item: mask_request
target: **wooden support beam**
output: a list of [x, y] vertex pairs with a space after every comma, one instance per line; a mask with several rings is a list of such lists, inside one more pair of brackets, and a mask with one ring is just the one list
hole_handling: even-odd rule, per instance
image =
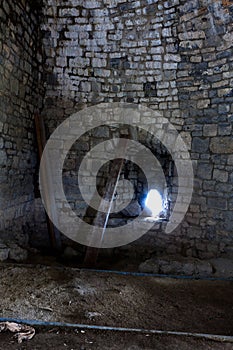
[[[44, 148], [46, 144], [46, 135], [44, 122], [42, 116], [40, 116], [37, 112], [34, 116], [36, 132], [38, 149], [39, 157], [41, 159]], [[59, 251], [61, 248], [61, 243], [60, 234], [49, 217], [46, 212], [46, 218], [48, 230], [51, 246], [54, 250]], [[48, 180], [49, 176], [48, 169], [43, 168], [42, 171], [43, 182], [43, 186], [45, 186], [46, 202], [49, 203], [51, 202], [52, 189], [50, 188]]]
[[[112, 164], [107, 181], [104, 194], [100, 203], [96, 217], [93, 223], [93, 238], [95, 234], [96, 227], [102, 227], [102, 234], [98, 245], [101, 246], [104, 236], [112, 206], [117, 187], [120, 176], [125, 160], [122, 158], [117, 158], [112, 161]], [[99, 253], [99, 248], [91, 247], [92, 243], [90, 241], [90, 247], [87, 248], [86, 253], [84, 260], [84, 267], [95, 267]], [[122, 141], [122, 146], [126, 152], [126, 150], [128, 141], [124, 139]], [[106, 201], [108, 201], [108, 208], [106, 208]]]

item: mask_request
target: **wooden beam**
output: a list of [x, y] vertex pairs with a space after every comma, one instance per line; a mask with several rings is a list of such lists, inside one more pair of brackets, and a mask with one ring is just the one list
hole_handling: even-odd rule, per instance
[[[46, 135], [44, 122], [42, 116], [40, 116], [37, 112], [34, 116], [36, 131], [38, 150], [40, 160], [41, 159], [45, 145], [46, 145]], [[54, 250], [60, 250], [61, 248], [61, 241], [59, 232], [54, 225], [47, 214], [46, 212], [46, 219], [48, 230], [51, 246]], [[51, 200], [50, 196], [52, 195], [52, 190], [49, 185], [48, 178], [49, 176], [48, 169], [42, 169], [43, 185], [44, 187], [45, 185], [45, 190], [44, 192], [46, 196], [46, 203], [50, 203], [51, 205]]]
[[[114, 159], [112, 165], [107, 182], [104, 195], [99, 207], [96, 217], [93, 223], [94, 227], [93, 228], [93, 238], [95, 234], [96, 227], [102, 227], [102, 234], [99, 242], [99, 246], [101, 246], [109, 218], [113, 201], [117, 186], [121, 171], [124, 163], [124, 159]], [[86, 251], [84, 262], [84, 267], [92, 267], [96, 265], [97, 260], [99, 253], [99, 248], [88, 247]], [[106, 214], [106, 206], [105, 201], [108, 200], [109, 202], [109, 206]], [[91, 246], [91, 241], [90, 244]]]
[[[102, 227], [102, 234], [98, 243], [99, 248], [103, 240], [108, 221], [117, 187], [120, 176], [125, 160], [122, 158], [117, 158], [112, 161], [112, 164], [107, 181], [104, 194], [100, 203], [96, 217], [93, 223], [93, 239], [95, 239], [95, 235], [96, 227]], [[84, 260], [84, 267], [95, 267], [99, 253], [99, 249], [91, 246], [93, 242], [90, 242], [90, 247], [87, 248], [86, 253]], [[126, 152], [128, 140], [122, 139], [122, 146]], [[106, 201], [108, 201], [108, 206], [106, 209]]]

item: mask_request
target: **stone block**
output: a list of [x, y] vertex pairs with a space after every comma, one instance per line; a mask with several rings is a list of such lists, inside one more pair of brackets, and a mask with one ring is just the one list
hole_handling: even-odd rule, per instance
[[7, 157], [6, 152], [5, 150], [0, 150], [0, 165], [5, 165], [7, 161]]
[[181, 56], [179, 55], [170, 54], [166, 54], [164, 57], [164, 60], [168, 62], [180, 62], [181, 60]]
[[200, 260], [196, 262], [195, 274], [201, 276], [211, 276], [213, 272], [213, 268], [210, 262], [206, 261], [200, 261]]
[[163, 65], [163, 69], [166, 70], [176, 70], [178, 65], [176, 62], [173, 62], [169, 63], [164, 63]]
[[233, 165], [233, 154], [232, 154], [228, 156], [227, 164], [232, 165]]
[[162, 37], [166, 37], [164, 38], [168, 37], [171, 37], [172, 35], [171, 28], [164, 28], [162, 31]]
[[217, 124], [207, 124], [203, 126], [203, 136], [210, 137], [216, 136], [217, 134], [217, 128], [218, 128]]
[[142, 210], [141, 206], [139, 205], [138, 201], [132, 201], [126, 208], [122, 210], [122, 214], [126, 216], [130, 216], [132, 217], [139, 216], [141, 214]]
[[226, 183], [220, 183], [216, 185], [215, 190], [218, 192], [222, 193], [226, 192], [227, 193], [231, 193], [233, 188], [233, 185]]
[[0, 244], [0, 261], [4, 261], [8, 259], [9, 254], [10, 250], [5, 244], [1, 243]]
[[212, 179], [212, 174], [213, 166], [212, 164], [204, 163], [199, 162], [197, 168], [197, 177], [205, 180], [209, 180]]
[[80, 13], [78, 9], [74, 8], [62, 8], [64, 9], [60, 9], [59, 12], [59, 16], [62, 17], [69, 17], [73, 16], [74, 17], [78, 17]]
[[198, 100], [197, 103], [197, 108], [201, 109], [206, 108], [208, 108], [210, 104], [210, 99], [200, 99], [202, 100]]
[[215, 197], [217, 198], [208, 198], [207, 202], [208, 208], [213, 209], [226, 210], [227, 208], [227, 200], [223, 198]]
[[219, 258], [217, 259], [213, 259], [209, 262], [212, 264], [214, 272], [214, 276], [219, 277], [224, 277], [226, 278], [233, 277], [233, 264], [232, 260], [224, 258]]
[[107, 62], [106, 59], [97, 58], [93, 58], [92, 61], [92, 66], [94, 67], [98, 67], [98, 68], [102, 67], [106, 67], [107, 66]]
[[188, 40], [184, 40], [186, 41], [181, 41], [179, 45], [180, 49], [183, 51], [188, 51], [197, 49], [201, 49], [203, 46], [203, 40], [194, 40], [190, 41]]
[[233, 152], [233, 139], [231, 136], [227, 136], [225, 137], [216, 137], [211, 139], [210, 144], [210, 149], [213, 153], [222, 154], [232, 154]]
[[67, 58], [65, 57], [58, 57], [56, 60], [56, 65], [60, 67], [67, 67]]
[[85, 0], [84, 4], [82, 5], [87, 9], [92, 9], [99, 8], [100, 6], [100, 4], [98, 0]]
[[200, 39], [204, 39], [205, 37], [205, 32], [203, 31], [189, 31], [181, 33], [178, 36], [181, 41], [187, 40]]
[[207, 262], [192, 258], [184, 258], [182, 257], [178, 258], [174, 256], [170, 256], [159, 259], [153, 258], [146, 261], [139, 266], [140, 272], [149, 273], [159, 273], [169, 275], [176, 275], [197, 276], [211, 276], [213, 271], [212, 265], [208, 262]]
[[215, 169], [213, 173], [213, 179], [218, 181], [221, 182], [227, 182], [228, 178], [228, 172], [223, 170]]
[[231, 88], [222, 88], [224, 89], [219, 89], [218, 91], [218, 95], [219, 97], [223, 97], [232, 96], [233, 89]]
[[220, 123], [218, 126], [218, 135], [221, 136], [226, 136], [231, 135], [232, 131], [232, 125], [229, 123]]
[[102, 138], [108, 138], [109, 136], [109, 128], [105, 126], [101, 126], [101, 127], [96, 128], [93, 133], [94, 138], [95, 137]]
[[192, 150], [193, 152], [202, 153], [207, 152], [209, 147], [209, 139], [199, 138], [201, 137], [194, 137], [192, 141]]
[[16, 260], [14, 261], [21, 262], [27, 260], [28, 254], [27, 250], [24, 249], [15, 244], [10, 244], [9, 246], [10, 250], [9, 255], [9, 259]]
[[153, 61], [149, 62], [146, 62], [146, 68], [149, 69], [161, 69], [161, 62]]
[[143, 273], [151, 273], [158, 274], [159, 272], [159, 266], [158, 262], [156, 258], [152, 258], [148, 260], [147, 260], [139, 265], [139, 271]]

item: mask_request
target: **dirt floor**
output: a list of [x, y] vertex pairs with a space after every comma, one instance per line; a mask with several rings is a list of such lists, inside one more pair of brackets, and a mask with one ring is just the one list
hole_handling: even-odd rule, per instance
[[146, 350], [233, 350], [233, 343], [222, 343], [211, 341], [206, 341], [202, 339], [195, 339], [187, 337], [161, 336], [150, 335], [146, 334], [124, 333], [105, 331], [93, 331], [89, 330], [80, 332], [82, 331], [76, 329], [72, 330], [54, 328], [46, 329], [36, 328], [36, 336], [31, 340], [20, 345], [19, 346], [10, 333], [4, 333], [0, 335], [0, 350], [48, 350], [52, 349], [61, 350], [139, 350], [143, 349]]
[[[233, 336], [233, 281], [214, 281], [162, 278], [147, 276], [120, 275], [113, 273], [97, 272], [66, 267], [31, 265], [1, 264], [0, 269], [0, 318], [15, 318], [44, 321], [118, 327], [152, 329], [198, 333], [206, 333]], [[76, 330], [37, 328], [35, 338], [19, 346], [10, 334], [4, 333], [0, 334], [0, 349], [104, 349], [129, 349], [133, 350], [142, 349], [175, 349], [180, 350], [233, 349], [233, 343], [221, 343], [192, 338], [168, 336], [161, 336], [108, 331]]]

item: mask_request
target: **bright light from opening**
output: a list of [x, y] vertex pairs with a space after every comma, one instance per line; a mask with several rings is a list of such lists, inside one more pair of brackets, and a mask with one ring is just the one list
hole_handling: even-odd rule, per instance
[[147, 196], [145, 203], [146, 207], [152, 212], [152, 216], [155, 217], [159, 215], [159, 214], [163, 209], [162, 198], [160, 194], [156, 189], [151, 189], [153, 190], [150, 190]]

